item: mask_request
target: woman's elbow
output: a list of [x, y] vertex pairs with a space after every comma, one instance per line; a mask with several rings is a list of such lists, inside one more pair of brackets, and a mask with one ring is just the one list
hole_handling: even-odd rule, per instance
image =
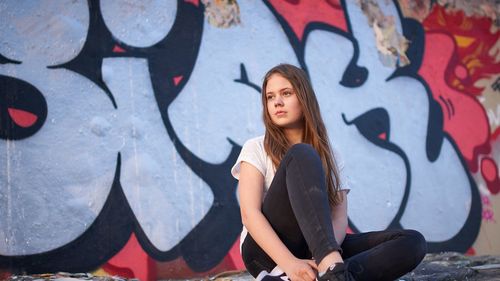
[[247, 226], [248, 218], [248, 217], [245, 212], [241, 211], [241, 219], [242, 223], [245, 227]]
[[251, 223], [253, 217], [255, 217], [255, 211], [253, 210], [241, 209], [240, 212], [241, 212], [241, 216], [242, 224], [246, 227], [248, 228], [248, 224]]

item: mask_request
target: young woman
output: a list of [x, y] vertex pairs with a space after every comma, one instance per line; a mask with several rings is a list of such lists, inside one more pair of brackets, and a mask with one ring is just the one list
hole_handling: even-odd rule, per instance
[[265, 76], [262, 87], [263, 118], [266, 130], [264, 136], [248, 140], [244, 145], [238, 159], [231, 172], [239, 181], [239, 196], [242, 220], [244, 227], [241, 239], [242, 257], [248, 271], [258, 280], [283, 280], [284, 276], [294, 281], [325, 280], [393, 280], [415, 268], [426, 254], [426, 241], [419, 232], [412, 230], [390, 230], [346, 235], [347, 221], [347, 196], [348, 190], [344, 188], [314, 92], [304, 71], [292, 65], [281, 64], [271, 69]]

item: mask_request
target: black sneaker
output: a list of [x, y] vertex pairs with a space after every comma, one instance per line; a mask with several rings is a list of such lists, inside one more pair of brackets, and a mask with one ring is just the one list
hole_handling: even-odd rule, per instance
[[355, 280], [351, 273], [348, 271], [347, 264], [341, 263], [336, 263], [333, 267], [333, 264], [322, 276], [317, 278], [318, 281], [353, 281]]

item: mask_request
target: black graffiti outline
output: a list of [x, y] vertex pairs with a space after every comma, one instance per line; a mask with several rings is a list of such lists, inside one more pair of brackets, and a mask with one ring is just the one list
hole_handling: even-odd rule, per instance
[[[27, 138], [37, 133], [41, 128], [45, 122], [47, 117], [47, 103], [42, 93], [33, 85], [25, 80], [0, 74], [0, 139], [13, 140], [19, 140]], [[8, 112], [9, 109], [23, 110], [37, 116], [35, 122], [28, 127], [21, 126], [15, 122]], [[17, 91], [12, 91], [13, 88]]]

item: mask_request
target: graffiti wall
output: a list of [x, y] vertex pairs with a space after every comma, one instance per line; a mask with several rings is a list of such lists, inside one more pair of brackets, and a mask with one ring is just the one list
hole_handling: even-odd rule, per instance
[[425, 234], [430, 251], [456, 251], [472, 254], [500, 254], [498, 215], [500, 211], [498, 164], [500, 157], [500, 50], [498, 9], [488, 1], [474, 5], [443, 1], [267, 0], [235, 0], [101, 1], [97, 0], [25, 1], [8, 0], [0, 2], [0, 219], [0, 270], [4, 276], [21, 272], [37, 273], [61, 271], [119, 275], [147, 280], [201, 276], [243, 267], [238, 248], [241, 227], [236, 180], [228, 173], [246, 139], [263, 134], [259, 91], [264, 73], [279, 62], [292, 63], [306, 70], [316, 91], [333, 146], [341, 155], [349, 188], [349, 231], [355, 232], [393, 228], [414, 228]]

